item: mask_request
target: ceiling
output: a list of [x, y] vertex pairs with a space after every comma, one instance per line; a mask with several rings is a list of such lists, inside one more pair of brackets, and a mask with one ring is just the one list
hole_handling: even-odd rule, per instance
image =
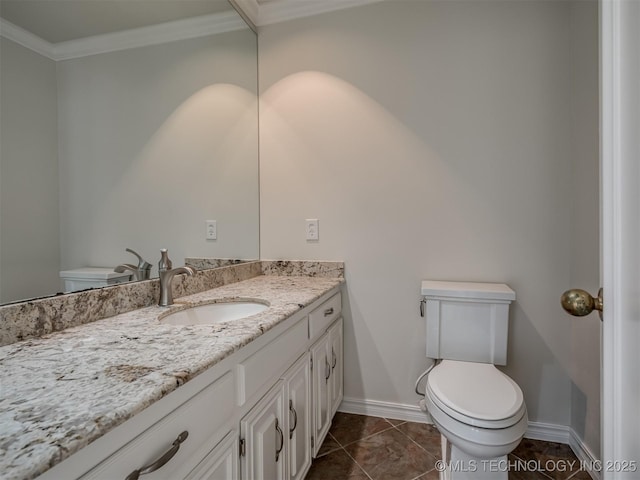
[[52, 44], [82, 38], [121, 31], [189, 18], [219, 13], [233, 9], [227, 0], [0, 0], [0, 17], [17, 26], [34, 34]]

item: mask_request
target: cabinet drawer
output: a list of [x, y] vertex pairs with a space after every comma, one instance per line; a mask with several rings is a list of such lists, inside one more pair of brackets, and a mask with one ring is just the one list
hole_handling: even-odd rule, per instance
[[161, 468], [143, 477], [146, 480], [169, 479], [182, 478], [195, 467], [228, 430], [222, 428], [233, 416], [235, 409], [235, 385], [233, 372], [227, 372], [210, 385], [119, 450], [82, 477], [83, 480], [104, 479], [124, 479], [135, 470], [152, 464], [170, 450], [174, 442], [182, 432], [187, 431], [188, 435], [172, 458]]
[[293, 361], [305, 347], [308, 339], [308, 325], [305, 317], [274, 340], [266, 345], [257, 352], [238, 364], [238, 401], [240, 406], [267, 383], [273, 383], [275, 377], [283, 372]]
[[309, 317], [310, 327], [310, 337], [313, 338], [323, 333], [334, 320], [338, 318], [341, 312], [341, 294], [338, 292], [310, 313]]

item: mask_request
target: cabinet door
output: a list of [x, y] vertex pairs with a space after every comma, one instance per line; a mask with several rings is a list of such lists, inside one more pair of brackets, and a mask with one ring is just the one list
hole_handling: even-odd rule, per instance
[[287, 385], [288, 413], [288, 429], [286, 434], [289, 445], [289, 478], [293, 480], [302, 480], [310, 467], [311, 461], [311, 404], [310, 353], [305, 353], [291, 368], [284, 376]]
[[315, 457], [328, 430], [331, 422], [329, 390], [329, 381], [331, 373], [329, 339], [329, 335], [325, 334], [312, 346], [311, 350], [313, 370], [312, 373], [312, 407], [313, 421], [312, 419], [314, 441], [313, 446], [313, 456]]
[[329, 329], [330, 345], [330, 358], [331, 364], [330, 389], [330, 416], [333, 417], [337, 410], [343, 398], [343, 322], [341, 318]]
[[238, 480], [238, 430], [232, 430], [205, 458], [184, 480]]
[[242, 479], [247, 480], [284, 480], [287, 474], [286, 461], [287, 456], [285, 436], [286, 427], [283, 421], [285, 414], [284, 402], [285, 396], [285, 381], [279, 380], [276, 384], [241, 421], [241, 435], [245, 443], [245, 450], [242, 465]]

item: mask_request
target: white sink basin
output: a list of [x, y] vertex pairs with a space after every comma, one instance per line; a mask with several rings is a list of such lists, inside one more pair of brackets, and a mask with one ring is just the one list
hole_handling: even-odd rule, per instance
[[242, 302], [224, 302], [201, 305], [192, 307], [172, 313], [160, 318], [160, 323], [175, 325], [207, 325], [224, 322], [228, 322], [242, 319], [261, 312], [267, 309], [269, 306], [262, 303], [249, 301]]

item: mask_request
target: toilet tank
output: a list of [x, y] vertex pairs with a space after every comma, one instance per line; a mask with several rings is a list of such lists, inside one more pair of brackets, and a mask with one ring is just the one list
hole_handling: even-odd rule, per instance
[[70, 292], [93, 288], [97, 288], [111, 285], [131, 281], [131, 272], [119, 273], [115, 272], [112, 267], [82, 267], [76, 269], [61, 271], [59, 273], [60, 278], [64, 281], [64, 286], [65, 292]]
[[456, 360], [506, 365], [507, 356], [509, 304], [515, 299], [515, 292], [505, 284], [433, 281], [423, 281], [421, 291], [426, 301], [426, 354], [428, 358]]

